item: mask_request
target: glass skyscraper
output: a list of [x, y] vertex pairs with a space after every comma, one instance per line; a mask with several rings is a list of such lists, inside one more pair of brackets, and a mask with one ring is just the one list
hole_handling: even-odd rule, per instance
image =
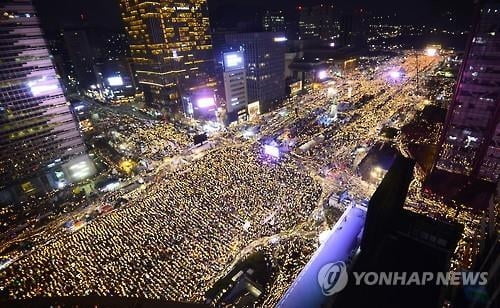
[[172, 112], [177, 111], [180, 107], [180, 98], [182, 91], [191, 92], [207, 86], [216, 86], [210, 78], [210, 70], [213, 69], [211, 36], [209, 29], [209, 21], [207, 4], [206, 0], [186, 0], [181, 2], [170, 0], [121, 0], [120, 4], [125, 27], [129, 36], [131, 55], [136, 69], [138, 81], [144, 89], [146, 102]]
[[[24, 180], [29, 177], [64, 163], [85, 152], [85, 147], [68, 103], [64, 96], [39, 24], [39, 20], [30, 0], [12, 0], [0, 3], [0, 179], [1, 187]], [[31, 190], [30, 185], [25, 185], [22, 189]]]
[[500, 171], [500, 17], [500, 4], [487, 4], [481, 9], [479, 18], [475, 25], [464, 59], [454, 97], [449, 108], [436, 167], [452, 172], [474, 177], [493, 182], [497, 182]]
[[285, 65], [285, 55], [286, 47], [284, 42], [285, 38], [283, 33], [275, 32], [254, 32], [250, 33], [225, 34], [225, 42], [227, 46], [231, 46], [235, 49], [241, 48], [244, 52], [246, 71], [248, 102], [252, 103], [256, 101], [260, 101], [260, 108], [265, 112], [272, 110], [278, 102], [285, 97], [285, 79], [284, 75]]

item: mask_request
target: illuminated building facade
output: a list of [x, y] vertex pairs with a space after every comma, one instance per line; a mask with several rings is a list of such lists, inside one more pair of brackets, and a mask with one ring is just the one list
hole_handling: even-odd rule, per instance
[[285, 97], [285, 80], [284, 76], [285, 66], [285, 54], [286, 48], [285, 43], [286, 39], [283, 33], [267, 32], [255, 32], [253, 33], [244, 33], [226, 34], [225, 38], [227, 46], [241, 47], [244, 52], [246, 71], [248, 102], [260, 101], [260, 109], [264, 112], [274, 109], [276, 103]]
[[181, 1], [165, 0], [148, 1], [144, 0], [121, 0], [120, 3], [124, 24], [129, 37], [131, 55], [136, 70], [138, 81], [144, 89], [146, 101], [154, 106], [173, 112], [181, 110], [180, 98], [183, 92], [189, 92], [211, 86], [215, 86], [210, 73], [213, 66], [211, 38], [209, 30], [209, 22], [207, 0], [185, 0]]
[[317, 5], [309, 8], [299, 7], [299, 39], [304, 40], [332, 40], [337, 37], [339, 30], [339, 23], [334, 14], [334, 10], [332, 5]]
[[480, 17], [473, 31], [460, 73], [458, 83], [453, 100], [449, 108], [436, 167], [448, 171], [474, 177], [493, 182], [498, 181], [500, 172], [500, 20], [500, 5], [490, 5], [484, 6], [481, 10]]
[[96, 82], [95, 75], [93, 68], [93, 64], [95, 61], [95, 57], [89, 39], [87, 32], [83, 30], [68, 30], [63, 32], [64, 43], [71, 63], [71, 69], [75, 74], [77, 85], [81, 92], [87, 90], [90, 86]]
[[[13, 0], [0, 4], [0, 170], [0, 182], [2, 187], [17, 182], [21, 183], [27, 178], [56, 166], [67, 162], [85, 152], [85, 147], [67, 102], [64, 96], [39, 25], [39, 20], [29, 0]], [[36, 184], [27, 181], [22, 188], [25, 192], [37, 190]], [[47, 179], [45, 184], [50, 185], [51, 180]], [[45, 183], [39, 183], [41, 187]]]
[[94, 64], [95, 77], [97, 81], [95, 92], [99, 93], [103, 101], [109, 102], [115, 104], [121, 104], [138, 102], [142, 101], [142, 92], [137, 88], [132, 68], [128, 60], [124, 58], [119, 59], [101, 61]]
[[286, 27], [285, 18], [283, 12], [284, 11], [266, 11], [264, 14], [262, 21], [262, 24], [264, 31], [275, 32], [281, 32], [286, 33]]
[[237, 118], [238, 112], [244, 111], [245, 115], [248, 104], [247, 84], [244, 55], [244, 51], [233, 51], [224, 53], [224, 71], [223, 75], [226, 106], [226, 110], [228, 114], [229, 119]]

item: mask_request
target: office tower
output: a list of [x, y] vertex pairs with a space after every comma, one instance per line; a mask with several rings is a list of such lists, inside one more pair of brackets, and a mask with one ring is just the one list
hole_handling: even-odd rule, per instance
[[231, 52], [226, 52], [223, 57], [224, 67], [223, 78], [227, 117], [230, 123], [238, 119], [238, 113], [246, 114], [248, 103], [247, 85], [245, 65], [244, 55], [244, 51], [235, 51]]
[[[7, 185], [18, 183], [25, 193], [36, 191], [48, 184], [47, 179], [31, 180], [26, 179], [54, 168], [85, 152], [85, 148], [75, 122], [56, 75], [34, 8], [28, 0], [13, 0], [0, 4], [0, 164], [0, 175], [1, 191]], [[64, 181], [48, 180], [52, 185], [64, 185]], [[85, 174], [81, 173], [74, 180]]]
[[299, 16], [299, 40], [319, 40], [320, 38], [319, 21], [317, 16], [312, 15], [310, 8], [302, 8], [301, 6]]
[[236, 49], [243, 48], [246, 64], [248, 100], [250, 102], [260, 101], [260, 109], [264, 112], [271, 110], [279, 100], [285, 96], [284, 62], [285, 56], [285, 39], [282, 33], [266, 32], [256, 32], [254, 33], [239, 33], [226, 35], [226, 45], [232, 46]]
[[362, 10], [346, 11], [340, 15], [338, 27], [338, 38], [339, 44], [345, 46], [350, 45], [354, 45], [358, 47], [364, 47], [367, 43], [368, 31], [369, 29], [367, 15], [365, 11]]
[[493, 182], [498, 181], [500, 172], [500, 52], [500, 36], [498, 31], [500, 24], [500, 4], [484, 4], [475, 24], [459, 75], [458, 82], [452, 102], [449, 108], [440, 145], [439, 155], [436, 163], [437, 167], [444, 170]]
[[262, 26], [264, 30], [264, 31], [275, 32], [281, 32], [286, 33], [286, 27], [285, 18], [283, 12], [284, 11], [266, 11], [264, 14], [262, 22]]
[[63, 36], [66, 50], [68, 56], [72, 67], [71, 68], [74, 73], [76, 79], [76, 83], [80, 91], [86, 91], [91, 85], [95, 84], [95, 74], [93, 70], [93, 64], [95, 61], [95, 55], [91, 46], [87, 32], [84, 30], [68, 30], [63, 32]]
[[67, 95], [78, 94], [79, 92], [79, 87], [78, 82], [76, 77], [75, 68], [69, 56], [64, 39], [64, 31], [61, 30], [57, 35], [51, 39], [48, 39], [47, 42], [48, 47], [56, 72], [58, 75], [65, 94]]
[[338, 28], [339, 24], [334, 14], [334, 10], [332, 5], [318, 5], [306, 8], [300, 7], [299, 18], [299, 39], [304, 40], [334, 40], [338, 34], [339, 29]]
[[138, 81], [143, 87], [147, 103], [170, 112], [181, 111], [180, 99], [182, 92], [191, 92], [209, 86], [214, 86], [210, 77], [210, 71], [213, 67], [211, 37], [209, 31], [209, 22], [207, 0], [188, 0], [178, 3], [171, 0], [159, 0], [155, 1], [141, 0], [121, 0], [120, 3], [124, 24], [129, 37], [131, 55], [136, 70]]

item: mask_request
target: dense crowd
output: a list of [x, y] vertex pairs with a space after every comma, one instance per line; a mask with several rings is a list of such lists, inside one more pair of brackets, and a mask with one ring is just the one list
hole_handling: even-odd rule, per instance
[[150, 127], [142, 127], [131, 133], [123, 138], [126, 142], [131, 144], [134, 154], [139, 157], [144, 158], [158, 160], [175, 155], [179, 154], [184, 147], [192, 143], [192, 141], [186, 133], [181, 132], [171, 124], [160, 123], [153, 125]]
[[265, 250], [272, 255], [273, 267], [276, 271], [275, 278], [272, 285], [272, 292], [266, 292], [262, 307], [275, 307], [292, 283], [309, 260], [317, 248], [317, 238], [310, 238], [294, 237], [265, 248]]
[[186, 172], [167, 175], [163, 181], [150, 186], [146, 194], [139, 193], [124, 207], [98, 219], [76, 233], [68, 235], [37, 249], [5, 270], [0, 280], [10, 298], [22, 298], [39, 296], [114, 295], [133, 297], [161, 298], [185, 301], [201, 301], [212, 280], [232, 261], [236, 254], [250, 242], [263, 236], [270, 235], [292, 228], [308, 217], [316, 205], [321, 192], [320, 186], [290, 163], [286, 161], [279, 165], [268, 165], [260, 162], [254, 152], [242, 147], [226, 147], [208, 154], [201, 160], [194, 162]]
[[[263, 163], [253, 146], [241, 144], [219, 147], [191, 164], [183, 171], [167, 173], [165, 177], [148, 185], [145, 191], [132, 192], [128, 202], [125, 206], [97, 219], [75, 233], [62, 235], [46, 245], [39, 247], [0, 273], [0, 287], [9, 298], [23, 298], [41, 296], [115, 295], [119, 296], [157, 298], [185, 301], [203, 301], [203, 294], [242, 250], [254, 241], [292, 229], [309, 217], [318, 203], [321, 193], [321, 186], [290, 160], [286, 159], [277, 164]], [[351, 166], [354, 159], [351, 152], [358, 146], [370, 143], [377, 133], [381, 118], [386, 120], [404, 108], [412, 108], [413, 102], [403, 100], [414, 87], [396, 87], [371, 101], [358, 110], [363, 116], [342, 126], [326, 141], [311, 149], [304, 162], [310, 161], [320, 166], [330, 165], [334, 162], [338, 165]], [[125, 143], [124, 150], [143, 154], [146, 159], [156, 159], [177, 154], [189, 142], [170, 126], [154, 124], [139, 127], [124, 120], [121, 131], [130, 132], [117, 139], [116, 146]], [[274, 256], [273, 261], [277, 273], [272, 292], [266, 295], [265, 306], [273, 306], [309, 258], [314, 249], [313, 240], [298, 237], [287, 241], [282, 241], [265, 249]], [[387, 86], [381, 79], [371, 80], [360, 78], [358, 92], [375, 94]], [[319, 132], [319, 127], [309, 125], [315, 121], [300, 122], [301, 142], [305, 142]], [[281, 117], [264, 131], [274, 133], [287, 124], [294, 123], [294, 117]], [[353, 179], [338, 177], [339, 186], [349, 187]], [[313, 104], [306, 113], [316, 108]]]
[[[415, 111], [417, 101], [411, 98], [411, 93], [415, 93], [416, 84], [414, 79], [416, 75], [416, 66], [413, 58], [409, 58], [400, 63], [407, 75], [407, 79], [395, 84], [388, 82], [386, 74], [382, 72], [374, 74], [373, 80], [368, 76], [359, 76], [356, 93], [373, 96], [374, 97], [360, 108], [348, 112], [348, 117], [354, 118], [348, 123], [343, 125], [326, 141], [330, 146], [318, 145], [305, 153], [321, 165], [332, 163], [332, 159], [337, 164], [352, 165], [355, 157], [353, 151], [359, 146], [371, 146], [376, 139], [381, 128], [385, 125], [394, 125], [398, 127], [402, 126], [405, 122], [392, 123], [391, 119], [401, 114], [407, 115]], [[431, 69], [431, 63], [438, 63], [432, 59], [421, 59], [420, 69]], [[386, 64], [387, 67], [396, 67], [399, 60], [393, 59]], [[349, 102], [354, 104], [359, 95], [354, 95]], [[348, 99], [344, 92], [343, 101]], [[355, 115], [362, 115], [356, 118]]]

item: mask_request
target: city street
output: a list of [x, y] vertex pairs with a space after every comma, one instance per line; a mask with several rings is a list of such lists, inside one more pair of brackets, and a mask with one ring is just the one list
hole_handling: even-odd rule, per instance
[[[332, 227], [326, 221], [336, 221], [342, 213], [334, 210], [332, 217], [325, 217], [323, 205], [331, 194], [347, 190], [358, 200], [369, 199], [376, 186], [362, 182], [356, 172], [354, 151], [361, 146], [369, 149], [379, 138], [380, 129], [386, 124], [398, 127], [404, 125], [421, 105], [423, 98], [416, 95], [417, 63], [411, 52], [372, 65], [373, 73], [356, 71], [349, 75], [333, 79], [320, 90], [291, 99], [285, 106], [254, 121], [251, 125], [261, 127], [261, 131], [245, 141], [242, 137], [243, 125], [214, 135], [209, 148], [200, 152], [190, 149], [184, 136], [167, 123], [140, 124], [126, 116], [114, 123], [103, 121], [104, 126], [95, 130], [114, 132], [116, 147], [132, 159], [146, 158], [154, 171], [145, 169], [137, 176], [129, 178], [132, 183], [139, 177], [148, 179], [136, 189], [124, 194], [119, 190], [105, 194], [84, 213], [104, 204], [114, 204], [120, 197], [127, 199], [124, 205], [87, 223], [76, 231], [70, 233], [62, 226], [63, 222], [82, 215], [82, 210], [65, 215], [32, 236], [35, 249], [23, 255], [9, 253], [18, 260], [2, 271], [0, 280], [6, 294], [12, 298], [98, 294], [170, 299], [184, 301], [202, 301], [204, 292], [234, 264], [256, 250], [291, 245], [295, 251], [313, 251], [320, 233]], [[260, 138], [276, 136], [304, 119], [310, 119], [300, 124], [294, 138], [297, 147], [320, 135], [329, 136], [300, 155], [295, 148], [275, 162], [262, 157]], [[320, 126], [311, 114], [320, 108], [329, 109], [333, 99], [327, 95], [328, 87], [336, 87], [337, 100], [353, 106], [342, 116], [348, 120], [329, 126]], [[306, 253], [290, 267], [280, 269], [279, 279], [275, 280], [265, 302], [269, 306], [275, 305], [311, 255]], [[418, 62], [420, 79], [437, 67], [441, 58], [420, 56]], [[388, 75], [394, 68], [403, 72], [401, 78], [393, 79]], [[371, 97], [359, 107], [354, 104], [366, 95]], [[292, 256], [276, 253], [275, 261]], [[329, 171], [327, 176], [320, 171], [326, 167]], [[405, 113], [404, 121], [395, 120]]]

